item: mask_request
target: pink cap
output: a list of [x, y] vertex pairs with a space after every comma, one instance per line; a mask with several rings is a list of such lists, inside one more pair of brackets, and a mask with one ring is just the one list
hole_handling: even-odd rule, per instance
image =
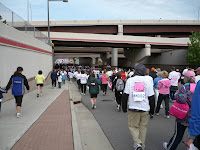
[[194, 80], [195, 80], [195, 73], [194, 72], [189, 70], [190, 71], [188, 71], [183, 75], [190, 78]]
[[179, 69], [176, 69], [176, 71], [179, 71]]
[[200, 71], [200, 67], [199, 67], [194, 71]]

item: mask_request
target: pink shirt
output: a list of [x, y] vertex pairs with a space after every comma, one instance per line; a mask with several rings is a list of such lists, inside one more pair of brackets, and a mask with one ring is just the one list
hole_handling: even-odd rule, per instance
[[169, 94], [170, 93], [170, 89], [169, 91], [171, 85], [171, 81], [168, 79], [163, 79], [159, 81], [158, 85], [159, 93], [162, 94]]
[[105, 74], [103, 74], [100, 78], [100, 79], [102, 82], [102, 84], [107, 84], [109, 79], [107, 75]]

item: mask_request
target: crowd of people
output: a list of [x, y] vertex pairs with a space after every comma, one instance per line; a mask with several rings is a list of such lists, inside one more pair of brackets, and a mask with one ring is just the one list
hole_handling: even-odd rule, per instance
[[[145, 140], [149, 119], [153, 119], [155, 115], [159, 115], [159, 111], [163, 108], [165, 109], [165, 113], [164, 117], [169, 120], [170, 116], [169, 113], [170, 107], [169, 102], [176, 102], [182, 104], [187, 103], [189, 106], [189, 110], [184, 118], [181, 119], [177, 118], [175, 123], [176, 125], [174, 134], [168, 142], [164, 142], [163, 145], [164, 149], [169, 150], [175, 150], [178, 146], [182, 139], [186, 129], [189, 127], [189, 138], [184, 142], [188, 147], [194, 142], [195, 146], [199, 148], [200, 142], [200, 99], [199, 95], [200, 91], [200, 67], [195, 70], [193, 70], [188, 67], [181, 72], [180, 73], [178, 68], [172, 67], [170, 72], [156, 68], [147, 69], [143, 64], [139, 64], [133, 69], [124, 70], [108, 67], [104, 69], [98, 68], [91, 68], [83, 66], [67, 66], [56, 69], [51, 72], [52, 88], [56, 88], [57, 83], [59, 89], [63, 85], [67, 79], [71, 82], [76, 81], [78, 89], [83, 96], [86, 95], [87, 88], [89, 91], [92, 109], [97, 109], [96, 101], [101, 89], [104, 97], [106, 96], [108, 88], [115, 93], [115, 97], [118, 111], [123, 110], [124, 114], [129, 110], [128, 119], [128, 125], [133, 138], [134, 146], [134, 150], [143, 150], [145, 147]], [[28, 82], [26, 78], [22, 73], [23, 69], [22, 67], [18, 67], [15, 73], [11, 77], [5, 89], [6, 90], [0, 88], [0, 103], [1, 105], [2, 94], [8, 91], [12, 84], [12, 93], [16, 100], [17, 118], [22, 116], [20, 112], [22, 103], [23, 96], [25, 91], [24, 86], [29, 90]], [[37, 87], [37, 97], [42, 96], [42, 90], [45, 80], [41, 70], [39, 70], [35, 78]], [[164, 107], [161, 105], [164, 99]]]

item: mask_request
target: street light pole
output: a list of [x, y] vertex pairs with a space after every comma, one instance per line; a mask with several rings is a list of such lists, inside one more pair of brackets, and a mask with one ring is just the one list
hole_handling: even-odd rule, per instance
[[49, 17], [50, 19], [49, 14], [49, 1], [59, 1], [68, 2], [68, 0], [47, 0], [47, 6], [48, 20], [48, 43], [50, 47], [51, 45], [52, 49], [52, 67], [54, 67], [54, 61], [55, 63], [54, 58], [54, 45], [53, 48], [50, 40], [50, 25], [49, 21], [50, 23], [49, 19], [50, 21]]

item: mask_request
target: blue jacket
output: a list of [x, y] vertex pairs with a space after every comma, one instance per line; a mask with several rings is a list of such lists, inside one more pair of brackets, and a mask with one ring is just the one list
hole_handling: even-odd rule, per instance
[[200, 93], [199, 95], [200, 91], [200, 81], [198, 81], [196, 86], [195, 91], [193, 95], [192, 103], [191, 108], [191, 117], [189, 121], [189, 128], [190, 138], [194, 139], [196, 136], [200, 135]]
[[154, 84], [154, 88], [158, 88], [158, 82], [163, 79], [160, 77], [158, 77], [153, 80]]
[[6, 93], [6, 90], [5, 90], [1, 88], [0, 89], [0, 99], [4, 98], [3, 97], [3, 94], [1, 93]]

